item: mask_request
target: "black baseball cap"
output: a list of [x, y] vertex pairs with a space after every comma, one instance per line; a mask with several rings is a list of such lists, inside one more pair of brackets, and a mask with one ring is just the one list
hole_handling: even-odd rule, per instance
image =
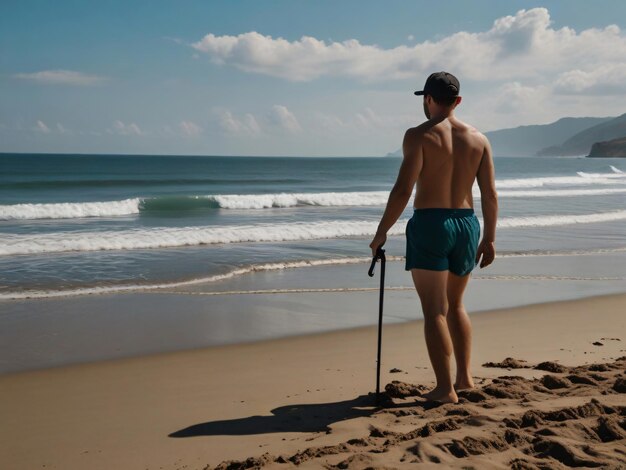
[[460, 89], [460, 84], [457, 78], [453, 75], [447, 72], [434, 72], [428, 77], [422, 91], [415, 91], [414, 95], [430, 95], [436, 98], [450, 98], [458, 96]]

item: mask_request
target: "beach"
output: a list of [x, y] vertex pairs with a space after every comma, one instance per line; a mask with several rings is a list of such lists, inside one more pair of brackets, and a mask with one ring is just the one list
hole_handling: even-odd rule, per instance
[[[376, 328], [372, 326], [264, 341], [133, 357], [0, 375], [2, 463], [5, 468], [111, 469], [256, 468], [415, 468], [441, 468], [485, 468], [522, 468], [565, 468], [582, 465], [616, 469], [626, 465], [623, 443], [626, 436], [626, 399], [624, 381], [626, 346], [625, 294], [620, 294], [502, 309], [472, 314], [474, 336], [472, 369], [477, 391], [460, 395], [460, 403], [426, 408], [418, 393], [433, 383], [420, 320], [386, 325], [383, 336], [382, 385], [403, 382], [390, 388], [381, 408], [374, 407]], [[516, 359], [497, 367], [484, 367], [487, 362], [498, 363], [508, 358]], [[248, 463], [223, 464], [229, 460], [244, 461]]]
[[450, 2], [433, 11], [422, 2], [229, 2], [189, 1], [25, 2], [0, 2], [1, 83], [0, 105], [0, 470], [322, 470], [463, 469], [561, 470], [575, 468], [626, 469], [626, 61], [626, 2], [554, 2]]
[[[623, 443], [626, 436], [624, 381], [626, 281], [626, 213], [623, 208], [626, 174], [622, 164], [608, 160], [496, 158], [501, 207], [494, 265], [474, 270], [464, 301], [473, 323], [472, 372], [477, 389], [459, 393], [460, 403], [431, 408], [420, 395], [435, 384], [424, 341], [421, 306], [404, 262], [404, 228], [412, 209], [408, 207], [387, 240], [382, 369], [383, 398], [377, 408], [374, 401], [379, 277], [368, 278], [369, 245], [400, 160], [377, 158], [262, 158], [34, 155], [6, 155], [0, 158], [0, 229], [0, 459], [3, 468], [113, 469], [364, 468], [565, 468], [575, 466], [618, 468], [626, 465]], [[476, 214], [482, 218], [476, 192]]]

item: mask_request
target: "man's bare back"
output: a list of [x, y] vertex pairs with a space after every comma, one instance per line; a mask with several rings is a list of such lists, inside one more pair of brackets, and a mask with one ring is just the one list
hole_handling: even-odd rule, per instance
[[414, 152], [414, 158], [422, 158], [421, 170], [417, 178], [417, 187], [414, 205], [415, 209], [428, 208], [473, 208], [472, 188], [486, 147], [486, 138], [474, 128], [454, 117], [450, 117], [440, 121], [430, 120], [407, 132], [407, 147], [414, 148], [421, 145], [421, 151]]

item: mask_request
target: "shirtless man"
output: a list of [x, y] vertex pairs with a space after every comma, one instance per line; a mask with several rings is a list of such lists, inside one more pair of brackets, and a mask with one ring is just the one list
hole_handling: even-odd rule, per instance
[[[458, 401], [457, 390], [473, 388], [474, 384], [470, 373], [471, 323], [463, 304], [463, 295], [473, 268], [480, 262], [481, 269], [492, 263], [495, 257], [495, 231], [498, 208], [493, 161], [489, 142], [484, 135], [455, 117], [454, 110], [461, 102], [459, 81], [447, 72], [438, 72], [429, 76], [422, 91], [416, 91], [414, 95], [423, 95], [423, 108], [428, 121], [406, 131], [403, 143], [404, 158], [395, 184], [391, 192], [376, 234], [370, 245], [373, 255], [386, 241], [386, 234], [403, 212], [416, 185], [413, 217], [409, 220], [406, 230], [407, 244], [405, 269], [410, 271], [422, 305], [426, 344], [437, 382], [436, 387], [422, 396], [430, 400], [446, 403]], [[483, 237], [479, 245], [480, 227], [473, 210], [472, 186], [476, 178], [479, 186], [484, 224]], [[452, 383], [450, 371], [450, 357], [453, 349], [456, 361], [456, 381]]]

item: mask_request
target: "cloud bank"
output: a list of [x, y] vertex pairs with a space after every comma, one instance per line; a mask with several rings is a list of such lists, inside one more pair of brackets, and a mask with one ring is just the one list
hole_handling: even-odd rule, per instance
[[45, 84], [54, 84], [80, 86], [89, 86], [101, 83], [107, 79], [104, 77], [94, 75], [90, 75], [79, 72], [66, 70], [46, 70], [32, 73], [19, 73], [14, 75], [14, 78]]
[[[309, 81], [326, 76], [341, 76], [370, 81], [412, 79], [438, 69], [451, 70], [466, 79], [481, 81], [494, 80], [521, 80], [542, 81], [548, 78], [556, 80], [556, 89], [563, 93], [581, 93], [591, 89], [601, 93], [603, 83], [617, 84], [625, 78], [626, 36], [617, 25], [611, 25], [601, 29], [591, 28], [578, 32], [568, 27], [553, 29], [547, 8], [534, 8], [497, 19], [489, 30], [477, 33], [459, 32], [435, 41], [425, 41], [412, 46], [402, 45], [387, 49], [374, 45], [362, 44], [354, 38], [341, 42], [327, 42], [307, 35], [293, 42], [280, 37], [275, 38], [253, 31], [233, 36], [208, 34], [190, 46], [207, 55], [214, 63], [232, 66], [244, 71], [272, 76], [292, 81]], [[615, 93], [614, 87], [607, 87], [604, 93]]]
[[113, 124], [112, 129], [107, 129], [107, 133], [112, 134], [122, 135], [129, 136], [140, 136], [144, 134], [137, 124], [133, 123], [126, 124], [120, 120], [116, 120]]

